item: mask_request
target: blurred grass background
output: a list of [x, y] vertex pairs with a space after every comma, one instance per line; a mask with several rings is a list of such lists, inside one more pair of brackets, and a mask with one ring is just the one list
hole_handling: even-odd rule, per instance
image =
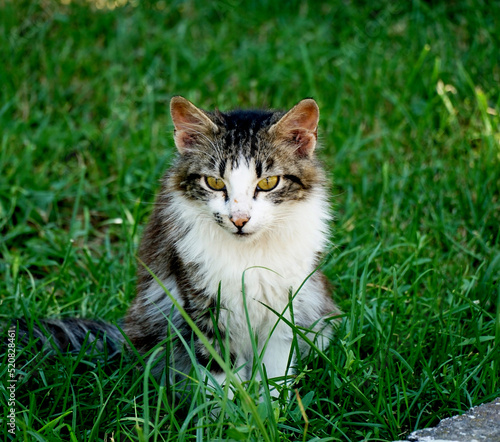
[[[97, 317], [110, 321], [121, 319], [134, 294], [135, 252], [161, 176], [174, 154], [168, 101], [179, 93], [203, 108], [269, 107], [287, 109], [303, 98], [313, 96], [320, 104], [321, 157], [333, 179], [333, 202], [337, 217], [334, 227], [333, 247], [323, 266], [346, 316], [327, 361], [314, 357], [299, 364], [300, 392], [309, 422], [307, 426], [295, 399], [264, 416], [271, 440], [392, 440], [500, 395], [500, 125], [500, 3], [477, 0], [423, 2], [308, 1], [105, 1], [3, 1], [0, 8], [0, 320], [28, 314], [32, 317]], [[219, 439], [260, 440], [264, 437], [240, 408], [228, 422], [193, 420], [186, 426], [159, 389], [148, 391], [137, 373], [125, 384], [121, 367], [111, 375], [93, 361], [91, 374], [74, 371], [77, 363], [62, 356], [56, 363], [46, 358], [20, 366], [17, 403], [19, 433], [27, 440], [125, 440], [147, 440], [144, 423], [136, 416], [157, 416], [150, 440]]]

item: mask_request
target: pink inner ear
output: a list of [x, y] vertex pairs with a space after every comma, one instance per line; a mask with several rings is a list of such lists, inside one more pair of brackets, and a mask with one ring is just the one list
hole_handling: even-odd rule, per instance
[[174, 135], [175, 143], [179, 151], [183, 153], [188, 149], [196, 145], [197, 140], [215, 126], [204, 114], [191, 103], [181, 97], [174, 97], [171, 102], [171, 115], [175, 130]]
[[191, 127], [201, 125], [200, 119], [191, 113], [189, 109], [185, 106], [177, 106], [174, 108], [172, 108], [172, 119], [176, 130], [185, 130]]
[[176, 145], [180, 152], [182, 152], [191, 146], [195, 143], [196, 139], [187, 132], [184, 130], [176, 130], [174, 136]]
[[300, 102], [286, 114], [273, 126], [272, 130], [278, 140], [285, 141], [295, 146], [295, 152], [299, 155], [303, 156], [310, 155], [315, 148], [317, 137], [317, 127], [319, 119], [319, 110], [315, 101], [311, 99], [305, 99]]
[[307, 130], [311, 132], [316, 132], [317, 128], [318, 120], [318, 115], [314, 107], [308, 107], [295, 118], [291, 122], [290, 120], [289, 126], [292, 127], [302, 128]]
[[316, 142], [316, 134], [305, 130], [296, 130], [293, 134], [293, 140], [297, 146], [296, 153], [302, 156], [308, 155], [314, 150]]

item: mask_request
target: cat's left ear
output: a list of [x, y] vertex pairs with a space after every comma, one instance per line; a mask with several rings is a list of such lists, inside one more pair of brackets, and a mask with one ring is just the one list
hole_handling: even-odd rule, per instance
[[302, 100], [282, 117], [282, 118], [268, 130], [275, 138], [277, 142], [286, 143], [292, 146], [297, 154], [301, 156], [307, 156], [312, 154], [316, 146], [317, 136], [317, 128], [319, 120], [319, 108], [315, 100], [310, 98]]
[[198, 108], [188, 100], [180, 96], [175, 96], [171, 99], [170, 106], [171, 115], [175, 129], [174, 138], [177, 149], [182, 154], [191, 149], [195, 149], [200, 139], [205, 139], [212, 136], [213, 133], [218, 131], [218, 127], [215, 124], [204, 111]]

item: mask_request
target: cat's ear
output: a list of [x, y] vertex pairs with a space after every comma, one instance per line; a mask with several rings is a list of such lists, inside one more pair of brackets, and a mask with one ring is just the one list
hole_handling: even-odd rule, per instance
[[218, 131], [218, 128], [213, 121], [209, 118], [205, 112], [198, 108], [186, 99], [180, 96], [176, 96], [171, 99], [170, 106], [171, 115], [175, 130], [174, 133], [174, 138], [177, 149], [182, 154], [196, 145], [198, 139], [203, 138], [210, 137], [213, 133]]
[[277, 142], [286, 143], [292, 146], [297, 154], [301, 156], [306, 156], [312, 154], [316, 146], [317, 136], [317, 129], [319, 118], [319, 109], [315, 100], [309, 98], [302, 100], [290, 110], [275, 124], [268, 130], [275, 138]]

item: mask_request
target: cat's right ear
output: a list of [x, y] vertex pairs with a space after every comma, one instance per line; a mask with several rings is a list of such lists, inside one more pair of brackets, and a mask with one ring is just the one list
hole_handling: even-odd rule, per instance
[[316, 147], [317, 137], [317, 130], [319, 118], [319, 109], [315, 100], [309, 98], [302, 100], [290, 110], [275, 124], [268, 131], [275, 137], [276, 141], [287, 144], [300, 156], [310, 156]]
[[199, 109], [188, 100], [180, 96], [176, 96], [171, 99], [170, 106], [171, 115], [175, 130], [174, 133], [174, 138], [177, 149], [182, 154], [197, 144], [198, 140], [208, 137], [219, 129], [208, 116], [205, 112]]

